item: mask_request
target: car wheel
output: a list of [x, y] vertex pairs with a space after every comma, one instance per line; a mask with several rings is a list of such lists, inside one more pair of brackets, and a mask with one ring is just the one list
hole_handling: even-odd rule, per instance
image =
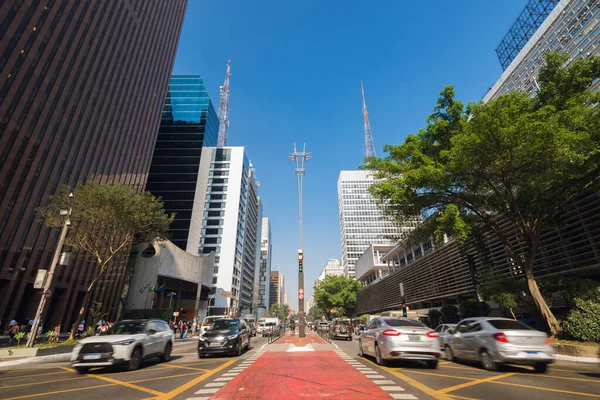
[[427, 368], [432, 369], [436, 369], [438, 366], [438, 360], [427, 360], [426, 363]]
[[548, 365], [547, 363], [537, 363], [539, 364], [535, 364], [534, 367], [536, 373], [544, 373], [547, 371]]
[[445, 348], [445, 356], [448, 362], [455, 362], [457, 361], [455, 357], [454, 356], [453, 352], [449, 345], [446, 345]]
[[88, 372], [90, 368], [88, 367], [76, 367], [75, 369], [78, 374], [84, 374], [88, 373]]
[[136, 370], [140, 367], [142, 354], [141, 348], [137, 347], [132, 351], [131, 357], [128, 363], [128, 370], [132, 371]]
[[168, 342], [165, 347], [164, 351], [160, 358], [161, 362], [167, 362], [171, 360], [171, 356], [172, 346], [170, 342]]
[[248, 338], [247, 346], [246, 347], [246, 351], [249, 351], [250, 350], [250, 346], [251, 340], [252, 339]]
[[359, 339], [359, 350], [358, 354], [360, 357], [364, 357], [365, 355], [363, 351], [362, 343]]
[[243, 352], [243, 347], [242, 340], [241, 338], [238, 342], [238, 344], [236, 350], [236, 354], [237, 356], [241, 356]]
[[488, 370], [489, 371], [495, 371], [497, 370], [497, 366], [495, 362], [493, 360], [491, 356], [486, 350], [482, 350], [480, 353], [480, 361], [484, 369]]
[[376, 343], [375, 348], [376, 362], [378, 365], [385, 366], [387, 365], [387, 363], [385, 359], [383, 359], [379, 346]]

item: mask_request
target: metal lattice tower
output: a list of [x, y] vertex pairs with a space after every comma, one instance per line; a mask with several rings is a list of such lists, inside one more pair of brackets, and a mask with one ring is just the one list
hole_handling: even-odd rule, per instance
[[296, 165], [295, 173], [298, 179], [299, 218], [299, 237], [300, 249], [303, 249], [303, 236], [302, 213], [302, 195], [303, 177], [305, 174], [305, 166], [304, 168], [305, 161], [309, 160], [313, 157], [310, 152], [306, 153], [306, 144], [304, 144], [304, 148], [302, 152], [298, 152], [296, 148], [296, 144], [294, 142], [294, 152], [288, 155], [288, 159], [294, 161]]
[[364, 124], [365, 144], [365, 153], [366, 157], [375, 157], [376, 155], [369, 121], [368, 116], [368, 112], [365, 99], [364, 91], [364, 87], [362, 81], [361, 82], [362, 101], [363, 109]]
[[229, 108], [230, 80], [230, 68], [231, 60], [228, 60], [225, 80], [223, 86], [220, 87], [220, 102], [218, 114], [219, 121], [218, 138], [217, 143], [217, 147], [223, 147], [227, 146], [227, 135], [229, 124], [228, 116]]
[[496, 54], [504, 71], [522, 49], [558, 3], [561, 0], [529, 0], [525, 7], [511, 27], [496, 49]]

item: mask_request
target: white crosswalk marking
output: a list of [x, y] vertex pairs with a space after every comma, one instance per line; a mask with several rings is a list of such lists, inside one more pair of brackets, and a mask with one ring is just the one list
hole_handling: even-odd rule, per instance
[[381, 375], [377, 374], [373, 375], [364, 375], [368, 378], [373, 380], [376, 379], [385, 379], [385, 377]]
[[405, 390], [401, 387], [397, 386], [381, 386], [381, 389], [387, 391], [403, 391]]
[[373, 382], [378, 385], [391, 385], [395, 384], [395, 382], [391, 380], [374, 380]]
[[214, 380], [216, 381], [229, 381], [235, 378], [234, 376], [230, 376], [228, 377], [221, 377]]
[[415, 400], [418, 398], [413, 395], [409, 394], [402, 394], [390, 393], [390, 395], [393, 399], [404, 400]]
[[220, 388], [210, 388], [206, 389], [201, 389], [195, 392], [195, 394], [212, 394], [216, 393], [219, 389]]
[[205, 387], [221, 387], [226, 385], [226, 382], [211, 382], [206, 384]]

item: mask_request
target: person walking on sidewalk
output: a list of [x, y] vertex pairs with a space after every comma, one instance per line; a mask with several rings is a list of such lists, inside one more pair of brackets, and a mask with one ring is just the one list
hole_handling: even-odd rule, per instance
[[293, 336], [295, 333], [295, 320], [293, 319], [291, 319], [290, 324], [290, 329]]
[[[13, 344], [15, 340], [15, 335], [20, 331], [20, 327], [16, 321], [15, 322], [10, 328], [9, 331], [9, 345]], [[14, 320], [10, 322], [12, 323]]]

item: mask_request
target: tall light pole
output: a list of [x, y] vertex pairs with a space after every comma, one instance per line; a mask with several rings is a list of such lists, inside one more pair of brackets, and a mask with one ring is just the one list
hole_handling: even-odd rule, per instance
[[298, 182], [298, 208], [299, 212], [298, 216], [299, 222], [299, 247], [297, 256], [298, 258], [298, 303], [299, 325], [299, 337], [302, 338], [306, 336], [305, 329], [304, 296], [304, 263], [303, 240], [302, 207], [302, 192], [303, 178], [305, 174], [305, 169], [304, 165], [306, 161], [312, 158], [311, 153], [306, 153], [306, 144], [304, 144], [304, 148], [302, 152], [298, 152], [294, 142], [294, 152], [288, 155], [288, 159], [295, 162], [296, 166], [295, 172]]
[[69, 200], [70, 204], [68, 210], [60, 210], [60, 215], [65, 217], [65, 221], [61, 229], [61, 233], [55, 250], [50, 268], [46, 277], [45, 278], [41, 297], [31, 330], [29, 334], [26, 346], [29, 347], [33, 347], [36, 339], [40, 323], [41, 316], [44, 310], [47, 301], [51, 296], [51, 285], [56, 266], [59, 263], [62, 249], [70, 224], [69, 218], [72, 212], [73, 193], [69, 193]]

